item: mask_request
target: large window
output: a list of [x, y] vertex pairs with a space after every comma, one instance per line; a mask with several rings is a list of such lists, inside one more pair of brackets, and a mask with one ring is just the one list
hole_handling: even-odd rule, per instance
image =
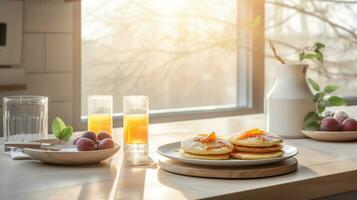
[[263, 80], [263, 41], [261, 36], [264, 18], [263, 0], [149, 0], [85, 0], [81, 6], [82, 34], [81, 103], [81, 115], [86, 116], [87, 96], [93, 94], [110, 94], [114, 96], [114, 110], [119, 116], [122, 111], [122, 96], [142, 94], [150, 96], [150, 108], [153, 114], [175, 117], [185, 115], [183, 118], [214, 116], [218, 114], [236, 114], [262, 111]]
[[[356, 21], [357, 15], [357, 5], [356, 1], [313, 0], [266, 0], [266, 17], [265, 21], [266, 29], [266, 36], [273, 40], [282, 56], [289, 60], [297, 60], [297, 53], [306, 46], [312, 45], [315, 41], [319, 41], [327, 45], [324, 51], [325, 55], [325, 63], [323, 67], [312, 63], [307, 75], [321, 84], [335, 84], [340, 86], [338, 93], [343, 96], [347, 97], [350, 103], [356, 103], [357, 89], [357, 31], [357, 25]], [[269, 45], [266, 45], [266, 52], [267, 56], [266, 63], [266, 89], [269, 90], [273, 84], [276, 74], [276, 60], [271, 59], [272, 55]]]

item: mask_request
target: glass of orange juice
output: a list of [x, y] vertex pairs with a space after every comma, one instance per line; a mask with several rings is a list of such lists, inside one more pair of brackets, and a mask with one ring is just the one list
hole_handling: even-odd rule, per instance
[[148, 139], [149, 117], [148, 113], [149, 109], [149, 98], [146, 96], [125, 96], [123, 100], [124, 114], [123, 118], [124, 130], [124, 150], [127, 163], [134, 165], [138, 165], [147, 163], [148, 159]]
[[104, 131], [110, 134], [112, 134], [113, 124], [113, 120], [112, 116], [113, 110], [113, 97], [110, 95], [92, 95], [88, 97], [88, 131], [91, 131], [96, 133], [97, 134], [100, 132]]

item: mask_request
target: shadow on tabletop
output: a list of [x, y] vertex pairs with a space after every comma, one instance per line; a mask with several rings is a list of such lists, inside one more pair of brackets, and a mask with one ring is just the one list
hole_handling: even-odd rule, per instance
[[[252, 184], [252, 182], [257, 183], [257, 185], [263, 185], [268, 180], [273, 181], [279, 178], [279, 182], [275, 184], [280, 184], [286, 182], [296, 181], [315, 177], [319, 175], [318, 173], [311, 169], [303, 165], [298, 164], [298, 169], [292, 172], [272, 177], [255, 178], [247, 179], [231, 179], [217, 178], [195, 177], [178, 174], [166, 171], [162, 169], [158, 169], [158, 179], [160, 183], [166, 186], [182, 192], [185, 197], [189, 199], [194, 199], [198, 197], [193, 195], [198, 191], [202, 192], [211, 193], [210, 191], [214, 186], [207, 185], [207, 187], [203, 187], [202, 184], [206, 183], [213, 184], [220, 184], [223, 188], [227, 184], [231, 185], [233, 182], [237, 190], [244, 184]], [[258, 189], [255, 187], [251, 189]], [[195, 181], [201, 181], [196, 183]]]

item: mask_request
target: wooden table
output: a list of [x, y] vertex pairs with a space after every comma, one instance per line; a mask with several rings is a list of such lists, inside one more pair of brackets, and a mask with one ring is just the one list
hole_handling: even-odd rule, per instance
[[[36, 200], [43, 199], [115, 199], [180, 199], [214, 198], [237, 199], [302, 199], [315, 198], [353, 190], [357, 190], [357, 142], [343, 143], [334, 143], [320, 142], [308, 139], [289, 139], [286, 143], [296, 146], [300, 152], [297, 157], [299, 161], [299, 170], [293, 173], [276, 177], [245, 180], [233, 180], [198, 178], [177, 175], [162, 170], [155, 164], [145, 167], [130, 167], [123, 164], [122, 159], [122, 150], [112, 159], [100, 164], [88, 166], [72, 167], [48, 165], [29, 160], [15, 161], [10, 159], [1, 153], [0, 160], [0, 199], [32, 199]], [[158, 157], [154, 151], [158, 145], [181, 140], [190, 136], [194, 133], [200, 133], [214, 130], [222, 134], [228, 134], [242, 129], [256, 127], [265, 128], [265, 115], [251, 115], [250, 116], [221, 118], [158, 124], [150, 125], [150, 140], [151, 156], [156, 162]], [[115, 139], [122, 144], [122, 128], [117, 128], [114, 132]]]

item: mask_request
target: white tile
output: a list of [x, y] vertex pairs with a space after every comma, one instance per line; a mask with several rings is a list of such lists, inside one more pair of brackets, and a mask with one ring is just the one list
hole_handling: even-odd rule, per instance
[[36, 34], [29, 33], [25, 33], [23, 39], [23, 58], [21, 66], [26, 69], [27, 72], [44, 72], [45, 70], [45, 58], [46, 54], [45, 52], [46, 44], [45, 46], [46, 39], [45, 34], [35, 33]]
[[49, 74], [32, 74], [28, 75], [29, 80], [28, 81], [28, 89], [31, 93], [36, 94], [48, 96], [50, 101], [68, 101], [72, 100], [72, 74], [70, 73], [53, 73]]
[[57, 102], [55, 103], [49, 103], [48, 112], [48, 116], [49, 126], [48, 126], [50, 130], [51, 124], [54, 118], [56, 117], [60, 117], [66, 124], [71, 125], [73, 124], [72, 119], [72, 103], [70, 102]]
[[24, 28], [25, 32], [73, 32], [73, 7], [72, 3], [60, 2], [55, 2], [32, 0], [25, 0], [25, 21]]
[[47, 34], [46, 38], [47, 60], [47, 71], [50, 72], [57, 72], [72, 71], [73, 63], [73, 38], [72, 34]]
[[72, 91], [73, 93], [72, 86], [73, 88], [72, 81], [72, 73], [48, 73], [50, 74], [42, 73], [37, 74], [27, 74], [27, 90], [11, 91], [4, 91], [0, 92], [0, 99], [4, 96], [15, 95], [40, 95], [49, 97], [49, 102], [58, 101], [72, 101]]

